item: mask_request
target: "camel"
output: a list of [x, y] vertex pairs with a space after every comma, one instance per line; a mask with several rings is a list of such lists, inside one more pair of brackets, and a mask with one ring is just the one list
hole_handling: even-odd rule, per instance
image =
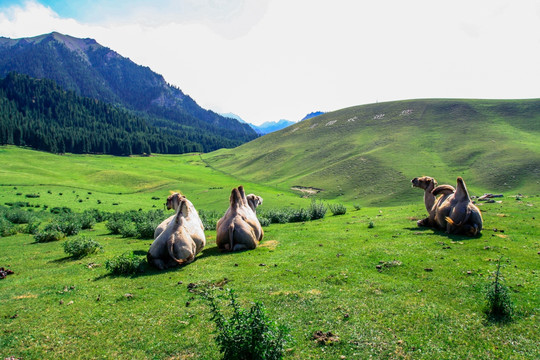
[[172, 220], [167, 223], [165, 229], [162, 230], [151, 245], [147, 255], [147, 260], [149, 264], [161, 270], [168, 268], [190, 263], [206, 244], [206, 239], [204, 233], [204, 227], [196, 210], [191, 202], [185, 197], [181, 195], [176, 212]]
[[445, 229], [447, 234], [459, 234], [469, 236], [475, 236], [481, 232], [483, 224], [481, 213], [477, 206], [472, 203], [464, 180], [458, 176], [456, 190], [453, 194], [444, 195], [444, 190], [439, 191], [437, 187], [432, 191], [432, 195], [436, 196], [443, 192], [442, 201], [438, 201], [435, 205], [435, 215], [434, 219], [437, 227]]
[[420, 188], [424, 190], [424, 201], [426, 209], [428, 213], [428, 217], [417, 222], [417, 226], [432, 227], [436, 227], [435, 218], [435, 210], [436, 196], [432, 192], [436, 187], [438, 190], [438, 194], [444, 195], [438, 199], [440, 200], [451, 194], [455, 192], [455, 189], [449, 185], [445, 185], [437, 186], [437, 181], [433, 178], [428, 176], [424, 176], [419, 178], [417, 177], [411, 180], [412, 186]]
[[[168, 197], [166, 203], [167, 210], [173, 209], [176, 211], [178, 208], [181, 202], [182, 198], [186, 199], [185, 198], [181, 193], [175, 192]], [[175, 218], [176, 214], [175, 214], [164, 220], [161, 224], [156, 227], [154, 234], [154, 240], [158, 237], [161, 232], [163, 232], [171, 220]]]
[[253, 194], [246, 197], [243, 186], [239, 186], [231, 191], [230, 200], [230, 206], [222, 218], [217, 222], [216, 231], [216, 241], [218, 248], [222, 251], [237, 251], [255, 249], [263, 237], [264, 233], [255, 212], [256, 207], [262, 203], [262, 198]]

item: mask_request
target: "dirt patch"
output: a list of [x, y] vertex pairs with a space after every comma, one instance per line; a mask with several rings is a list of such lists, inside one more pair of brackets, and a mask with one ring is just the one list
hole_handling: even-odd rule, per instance
[[311, 187], [297, 186], [293, 186], [292, 185], [291, 190], [298, 191], [304, 194], [309, 195], [314, 195], [322, 191], [323, 191], [323, 189]]

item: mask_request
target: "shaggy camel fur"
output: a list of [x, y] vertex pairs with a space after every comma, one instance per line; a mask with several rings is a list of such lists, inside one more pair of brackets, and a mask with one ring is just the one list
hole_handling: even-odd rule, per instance
[[[182, 194], [178, 193], [172, 193], [167, 199], [166, 204], [167, 210], [173, 209], [176, 211], [178, 208], [181, 202], [182, 198], [186, 199], [185, 198]], [[163, 221], [155, 230], [154, 235], [154, 239], [156, 239], [165, 229], [170, 222], [175, 218], [176, 214], [174, 214], [168, 218]]]
[[149, 264], [161, 270], [167, 268], [189, 263], [193, 261], [195, 257], [202, 249], [206, 243], [204, 232], [204, 227], [196, 210], [191, 202], [186, 198], [182, 196], [175, 215], [165, 228], [157, 237], [151, 245], [147, 255], [147, 260]]
[[263, 237], [264, 233], [255, 212], [256, 207], [262, 203], [262, 198], [252, 194], [249, 195], [250, 200], [246, 197], [243, 186], [240, 186], [232, 190], [230, 198], [230, 206], [223, 217], [218, 222], [216, 228], [216, 241], [218, 248], [222, 251], [237, 251], [255, 249]]
[[469, 236], [475, 236], [482, 230], [483, 222], [480, 210], [474, 205], [470, 199], [469, 194], [464, 181], [461, 177], [457, 177], [457, 181], [456, 192], [445, 196], [443, 189], [441, 192], [436, 187], [432, 192], [435, 197], [442, 192], [444, 194], [435, 206], [435, 221], [438, 227], [445, 230], [450, 234], [459, 234]]
[[418, 226], [432, 227], [436, 227], [435, 218], [435, 208], [436, 196], [431, 192], [436, 188], [439, 190], [438, 194], [442, 194], [445, 196], [454, 193], [455, 189], [449, 185], [442, 185], [437, 188], [437, 182], [434, 178], [427, 176], [417, 177], [411, 180], [412, 186], [420, 188], [424, 190], [424, 201], [426, 209], [428, 213], [428, 217], [417, 222]]

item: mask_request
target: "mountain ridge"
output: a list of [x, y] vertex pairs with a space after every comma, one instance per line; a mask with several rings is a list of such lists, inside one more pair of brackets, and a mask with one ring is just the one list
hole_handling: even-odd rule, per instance
[[[222, 140], [217, 148], [225, 146], [236, 146], [255, 138], [257, 134], [250, 127], [235, 120], [226, 118], [212, 111], [201, 108], [192, 98], [185, 94], [178, 88], [167, 83], [164, 78], [147, 67], [136, 64], [112, 50], [99, 44], [93, 39], [81, 39], [55, 32], [30, 38], [11, 39], [7, 38], [0, 38], [0, 77], [4, 77], [10, 72], [16, 72], [36, 78], [49, 78], [65, 89], [74, 91], [79, 95], [96, 99], [124, 107], [129, 110], [141, 113], [148, 117], [149, 123], [166, 129], [168, 127], [187, 126], [209, 133]], [[210, 151], [217, 149], [213, 147], [204, 149]]]

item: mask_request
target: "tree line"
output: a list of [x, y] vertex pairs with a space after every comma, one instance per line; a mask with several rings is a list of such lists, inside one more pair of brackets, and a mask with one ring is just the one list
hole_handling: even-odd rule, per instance
[[198, 129], [174, 123], [167, 119], [151, 118], [131, 112], [121, 107], [111, 105], [95, 99], [78, 96], [75, 92], [62, 90], [53, 80], [31, 78], [26, 75], [10, 73], [4, 79], [0, 79], [0, 144], [7, 144], [30, 147], [36, 149], [56, 153], [87, 153], [121, 155], [160, 153], [164, 154], [211, 151], [223, 147], [236, 146], [235, 142], [214, 136]]

